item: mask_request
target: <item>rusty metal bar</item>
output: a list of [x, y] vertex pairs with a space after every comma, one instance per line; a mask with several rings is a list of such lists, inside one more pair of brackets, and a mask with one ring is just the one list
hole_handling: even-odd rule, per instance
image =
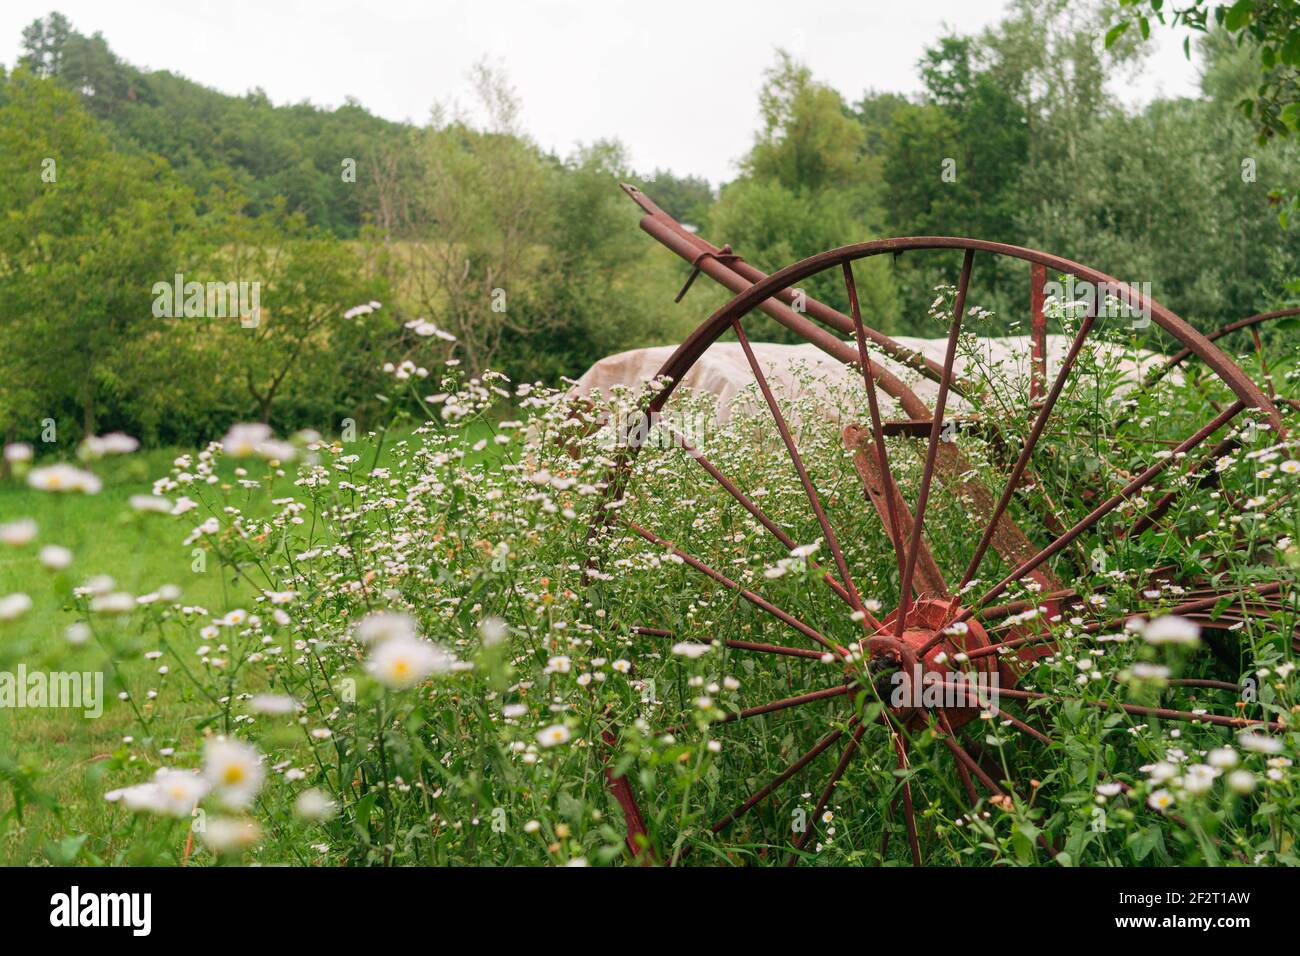
[[[694, 266], [692, 276], [701, 271], [734, 292], [741, 291], [734, 284], [719, 277], [719, 273], [728, 271], [748, 286], [765, 280], [769, 275], [732, 252], [729, 245], [718, 247], [684, 228], [636, 187], [629, 184], [622, 184], [621, 188], [647, 215], [640, 221], [641, 228]], [[941, 367], [921, 353], [907, 348], [867, 326], [866, 335], [879, 347], [897, 361], [937, 382], [942, 373]], [[824, 324], [844, 334], [853, 334], [853, 324], [850, 318], [814, 298], [804, 295], [801, 303], [808, 314]], [[787, 306], [792, 306], [796, 300], [796, 290], [785, 289], [775, 294], [775, 298]], [[714, 261], [719, 268], [706, 268], [705, 259]], [[954, 384], [954, 391], [962, 392], [959, 382]]]
[[1240, 412], [1245, 406], [1241, 400], [1237, 400], [1206, 425], [1175, 448], [1173, 454], [1151, 466], [1131, 481], [1119, 492], [1100, 505], [1068, 531], [1014, 571], [982, 596], [977, 602], [959, 614], [954, 621], [964, 621], [979, 608], [1003, 592], [1009, 585], [1034, 569], [1067, 546], [1072, 540], [1115, 508], [1133, 493], [1146, 485], [1172, 463], [1177, 460], [1178, 454], [1194, 447]]
[[1042, 397], [1046, 379], [1046, 336], [1047, 325], [1044, 311], [1045, 299], [1046, 268], [1039, 263], [1031, 263], [1030, 311], [1031, 315], [1031, 371], [1029, 395], [1031, 403]]
[[844, 731], [836, 729], [823, 736], [813, 747], [797, 759], [769, 783], [753, 794], [742, 803], [711, 826], [711, 831], [716, 833], [724, 829], [747, 812], [810, 763], [843, 735]]
[[924, 468], [917, 499], [916, 510], [901, 586], [900, 605], [894, 628], [895, 636], [901, 636], [906, 625], [906, 618], [911, 599], [911, 585], [919, 551], [929, 493], [935, 469], [935, 461], [942, 429], [947, 397], [973, 264], [974, 250], [967, 249], [964, 256], [954, 306], [954, 312], [947, 343], [943, 378], [940, 382]]
[[878, 630], [881, 624], [864, 606], [854, 584], [845, 558], [796, 445], [780, 408], [752, 349], [739, 319], [733, 321], [733, 328], [789, 454], [806, 496], [834, 558], [842, 583], [849, 593], [852, 608], [863, 616], [862, 623], [865, 629]]
[[966, 586], [974, 576], [997, 530], [997, 524], [1008, 506], [1064, 386], [1070, 371], [1095, 320], [1094, 316], [1090, 315], [1083, 320], [1058, 373], [1050, 391], [1042, 405], [1009, 477], [992, 517], [958, 586], [958, 590]]
[[[716, 481], [789, 550], [793, 550], [798, 546], [794, 540], [770, 518], [708, 459], [704, 455], [693, 448], [682, 434], [670, 426], [665, 426], [684, 451], [698, 462]], [[833, 578], [828, 572], [823, 572], [823, 578], [836, 593], [847, 603], [853, 605], [851, 596], [841, 583]], [[815, 570], [819, 570], [817, 563], [809, 559], [809, 565]]]
[[671, 543], [625, 518], [620, 517], [620, 521], [645, 540], [671, 551], [691, 567], [737, 593], [758, 607], [835, 653], [845, 655], [843, 650], [813, 628], [777, 607], [756, 593], [746, 589], [695, 557], [684, 552]]

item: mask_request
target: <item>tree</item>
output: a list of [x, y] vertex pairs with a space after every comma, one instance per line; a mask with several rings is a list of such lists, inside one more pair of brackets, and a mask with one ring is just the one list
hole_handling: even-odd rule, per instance
[[1025, 173], [1022, 227], [1030, 244], [1057, 251], [1130, 282], [1150, 282], [1153, 296], [1205, 331], [1264, 309], [1279, 299], [1300, 258], [1300, 236], [1281, 231], [1266, 197], [1267, 183], [1286, 181], [1300, 165], [1300, 148], [1256, 151], [1258, 183], [1243, 181], [1241, 157], [1251, 153], [1252, 134], [1248, 124], [1210, 101], [1156, 101], [1138, 115], [1115, 114], [1080, 131], [1079, 156], [1068, 183], [1063, 183], [1056, 165], [1044, 160]]
[[30, 434], [40, 426], [26, 417], [37, 411], [50, 418], [78, 408], [82, 432], [94, 432], [102, 407], [137, 395], [143, 375], [124, 361], [129, 349], [159, 328], [151, 309], [153, 284], [183, 269], [189, 252], [194, 199], [157, 159], [116, 152], [74, 95], [22, 68], [6, 81], [0, 117], [0, 209], [0, 350], [6, 366], [0, 409], [8, 428]]
[[[1108, 47], [1135, 25], [1144, 40], [1150, 35], [1150, 20], [1204, 34], [1211, 46], [1214, 31], [1235, 37], [1239, 46], [1248, 49], [1258, 84], [1253, 90], [1241, 90], [1237, 105], [1245, 116], [1254, 122], [1259, 144], [1300, 131], [1300, 0], [1237, 0], [1233, 3], [1208, 3], [1203, 0], [1165, 10], [1163, 0], [1119, 0], [1124, 16], [1106, 34], [1105, 41]], [[1279, 220], [1285, 229], [1300, 210], [1300, 190], [1290, 183], [1273, 191], [1272, 198], [1279, 207]], [[1183, 42], [1184, 56], [1191, 57], [1191, 32]]]
[[[367, 259], [368, 245], [344, 242], [322, 230], [309, 227], [302, 213], [287, 213], [282, 207], [255, 217], [245, 214], [246, 199], [228, 195], [205, 223], [223, 241], [212, 250], [205, 263], [208, 274], [226, 283], [257, 283], [257, 315], [207, 319], [219, 344], [216, 351], [226, 358], [255, 409], [258, 420], [269, 423], [286, 402], [295, 406], [280, 418], [285, 425], [303, 421], [321, 422], [321, 410], [338, 409], [348, 389], [357, 403], [356, 386], [367, 379], [374, 382], [385, 357], [367, 347], [372, 341], [396, 338], [397, 321], [381, 309], [352, 318], [343, 317], [353, 307], [388, 298], [381, 267]], [[352, 359], [360, 352], [369, 356], [368, 367], [358, 368]]]
[[777, 51], [778, 62], [766, 72], [759, 103], [763, 125], [749, 154], [742, 163], [743, 173], [757, 179], [776, 181], [790, 191], [817, 191], [825, 188], [853, 186], [860, 175], [860, 158], [863, 130], [849, 113], [840, 94], [828, 86], [814, 81], [808, 68], [792, 59], [786, 51]]
[[254, 216], [272, 209], [283, 198], [289, 210], [304, 212], [310, 225], [323, 226], [340, 236], [355, 237], [363, 226], [363, 210], [374, 203], [375, 171], [369, 159], [400, 149], [405, 142], [406, 128], [372, 115], [352, 99], [331, 112], [305, 103], [276, 107], [260, 89], [241, 97], [226, 95], [165, 71], [145, 72], [117, 58], [101, 35], [82, 36], [60, 14], [54, 14], [26, 28], [21, 62], [39, 76], [52, 79], [79, 96], [87, 110], [100, 121], [113, 144], [124, 151], [155, 154], [167, 160], [181, 180], [202, 198], [210, 188], [222, 188], [232, 173]]
[[74, 31], [69, 20], [61, 13], [53, 12], [43, 20], [38, 19], [23, 30], [22, 39], [23, 52], [18, 65], [28, 68], [37, 77], [52, 77], [61, 73], [63, 50]]
[[412, 183], [404, 220], [397, 231], [406, 241], [413, 297], [425, 316], [456, 338], [458, 352], [475, 374], [492, 365], [509, 339], [534, 340], [552, 331], [556, 319], [529, 308], [529, 301], [548, 281], [545, 243], [553, 211], [547, 192], [553, 181], [546, 158], [515, 128], [518, 100], [502, 76], [480, 63], [473, 75], [478, 102], [487, 114], [486, 128], [476, 127], [466, 115], [449, 120], [446, 109], [436, 110], [433, 122], [415, 138], [418, 178]]
[[1150, 36], [1151, 20], [1190, 31], [1183, 44], [1185, 56], [1191, 57], [1190, 32], [1206, 34], [1215, 27], [1235, 36], [1239, 43], [1249, 43], [1256, 47], [1259, 57], [1259, 84], [1252, 96], [1243, 97], [1239, 104], [1244, 114], [1254, 121], [1261, 142], [1300, 131], [1300, 0], [1237, 0], [1231, 3], [1215, 3], [1199, 0], [1165, 8], [1163, 0], [1119, 0], [1121, 18], [1106, 32], [1105, 41], [1108, 48], [1135, 26], [1144, 40]]
[[693, 176], [677, 176], [669, 170], [656, 168], [649, 176], [632, 176], [633, 181], [652, 197], [656, 204], [677, 220], [698, 225], [703, 221], [714, 198], [713, 190], [705, 178]]

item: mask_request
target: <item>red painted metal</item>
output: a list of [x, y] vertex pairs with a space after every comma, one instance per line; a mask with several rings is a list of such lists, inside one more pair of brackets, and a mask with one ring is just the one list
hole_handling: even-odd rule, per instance
[[[607, 786], [611, 794], [619, 804], [624, 814], [626, 830], [625, 841], [633, 858], [645, 863], [653, 862], [654, 856], [646, 826], [629, 782], [625, 775], [615, 775], [614, 767], [607, 761], [604, 771]], [[617, 747], [617, 737], [612, 728], [607, 728], [602, 731], [602, 739], [607, 753]]]
[[1047, 320], [1044, 312], [1045, 300], [1046, 268], [1039, 263], [1031, 263], [1031, 293], [1030, 297], [1031, 335], [1031, 370], [1029, 395], [1032, 403], [1042, 397], [1046, 379], [1046, 350]]
[[[722, 724], [787, 712], [837, 711], [842, 719], [784, 769], [710, 827], [720, 834], [769, 798], [847, 735], [848, 739], [818, 799], [810, 826], [795, 836], [790, 864], [800, 859], [870, 726], [883, 726], [891, 738], [897, 768], [909, 767], [909, 737], [929, 727], [942, 740], [969, 798], [977, 800], [977, 783], [997, 801], [1021, 801], [1007, 781], [995, 780], [982, 747], [957, 736], [986, 706], [888, 706], [875, 680], [894, 667], [951, 686], [958, 670], [999, 676], [999, 695], [1013, 702], [1070, 699], [1014, 686], [1023, 663], [1053, 652], [1052, 637], [1012, 617], [1040, 606], [1049, 615], [1084, 602], [1092, 587], [1068, 587], [1048, 565], [1132, 497], [1247, 408], [1281, 432], [1282, 420], [1274, 401], [1212, 343], [1232, 328], [1205, 337], [1163, 306], [1101, 272], [1051, 254], [1001, 243], [950, 237], [918, 237], [880, 240], [829, 250], [766, 276], [727, 246], [717, 247], [684, 229], [636, 188], [623, 187], [644, 212], [641, 227], [692, 265], [679, 299], [702, 272], [735, 294], [683, 341], [659, 372], [670, 383], [651, 399], [645, 416], [658, 416], [687, 372], [722, 334], [735, 332], [836, 566], [818, 578], [855, 611], [865, 634], [842, 643], [758, 594], [617, 511], [601, 509], [588, 540], [617, 524], [672, 553], [714, 585], [721, 585], [817, 645], [816, 649], [723, 638], [695, 638], [769, 659], [838, 658], [845, 683], [800, 693], [725, 715]], [[1168, 365], [1195, 354], [1236, 397], [1214, 418], [1143, 470], [1071, 526], [1054, 514], [1042, 520], [1054, 538], [1037, 547], [1011, 517], [1008, 506], [1027, 482], [1036, 482], [1030, 461], [1095, 322], [1086, 316], [1048, 390], [1044, 287], [1049, 270], [1112, 289], [1185, 347]], [[867, 609], [852, 580], [851, 567], [786, 420], [751, 347], [743, 323], [753, 310], [765, 313], [804, 340], [860, 371], [870, 410], [870, 435], [857, 425], [845, 428], [845, 440], [895, 551], [899, 573], [899, 606], [880, 621]], [[971, 384], [954, 375], [954, 358], [976, 253], [1025, 260], [1031, 267], [1031, 372], [1027, 438], [1009, 453], [1008, 479], [997, 501], [979, 483], [960, 447], [940, 442], [948, 394], [966, 395]], [[871, 328], [862, 317], [851, 265], [861, 258], [929, 250], [963, 250], [964, 257], [943, 365], [938, 365]], [[971, 506], [983, 529], [957, 592], [950, 597], [938, 570], [927, 565], [925, 514], [934, 475]], [[913, 518], [891, 470], [886, 436], [928, 438]], [[1256, 588], [1250, 602], [1215, 613], [1226, 593], [1218, 589], [1193, 589], [1178, 612], [1226, 623], [1272, 607], [1277, 592]], [[1129, 714], [1239, 728], [1278, 729], [1276, 724], [1243, 717], [1078, 699], [1083, 706], [1114, 707]], [[677, 443], [772, 536], [792, 551], [795, 541], [731, 479], [677, 435]], [[791, 308], [799, 282], [837, 267], [843, 275], [851, 317], [801, 295], [807, 315]], [[877, 350], [940, 384], [934, 410], [870, 355]], [[962, 597], [991, 547], [1013, 571], [969, 601]], [[625, 778], [610, 779], [611, 790], [628, 817], [629, 846], [643, 846], [644, 822]], [[903, 808], [911, 860], [922, 862], [911, 782], [903, 779], [891, 805]], [[1053, 739], [1026, 719], [1001, 711], [998, 717], [1027, 740], [1048, 747]], [[637, 448], [630, 447], [611, 473], [609, 499], [624, 496]], [[1034, 599], [991, 605], [1014, 582], [1036, 581], [1040, 594]], [[874, 388], [894, 397], [909, 422], [883, 422]], [[863, 722], [859, 706], [875, 697], [887, 705], [873, 723]], [[965, 419], [997, 442], [1007, 422]], [[912, 593], [917, 567], [939, 596]], [[1228, 682], [1203, 680], [1175, 685], [1230, 691]], [[636, 628], [647, 637], [672, 638], [667, 629]], [[1251, 328], [1267, 317], [1253, 317], [1234, 327]], [[659, 733], [686, 733], [685, 724]]]

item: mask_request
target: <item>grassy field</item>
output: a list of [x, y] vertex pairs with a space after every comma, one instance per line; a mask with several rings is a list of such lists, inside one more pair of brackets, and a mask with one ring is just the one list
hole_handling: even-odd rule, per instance
[[[93, 644], [71, 645], [63, 634], [74, 618], [59, 595], [87, 578], [111, 568], [118, 587], [133, 594], [144, 594], [168, 582], [181, 587], [186, 602], [203, 605], [217, 601], [224, 586], [216, 568], [196, 574], [175, 522], [157, 515], [133, 512], [127, 502], [131, 495], [148, 493], [152, 478], [164, 473], [176, 451], [157, 450], [110, 462], [101, 469], [104, 489], [96, 496], [56, 496], [9, 481], [0, 488], [0, 513], [6, 521], [28, 516], [37, 522], [40, 542], [62, 544], [76, 556], [66, 572], [49, 572], [33, 558], [34, 545], [0, 552], [0, 593], [27, 592], [35, 606], [21, 620], [7, 625], [0, 649], [0, 666], [12, 671], [21, 661], [29, 670], [104, 670], [104, 654]], [[38, 711], [0, 709], [0, 765], [7, 785], [0, 796], [4, 817], [0, 861], [11, 863], [44, 856], [52, 862], [69, 863], [88, 848], [64, 837], [71, 832], [92, 830], [109, 808], [102, 798], [104, 779], [132, 716], [127, 708], [107, 705], [100, 720], [86, 720], [79, 711], [49, 709]]]
[[[29, 671], [105, 671], [104, 714], [88, 720], [80, 710], [0, 708], [0, 864], [110, 862], [125, 847], [95, 843], [81, 834], [108, 834], [105, 815], [123, 812], [102, 799], [122, 771], [134, 771], [123, 739], [138, 726], [130, 707], [117, 699], [113, 674], [118, 674], [146, 714], [156, 709], [146, 698], [147, 689], [158, 689], [158, 720], [150, 725], [160, 747], [176, 743], [205, 712], [206, 702], [194, 695], [180, 673], [161, 679], [143, 653], [155, 647], [146, 635], [127, 635], [125, 646], [139, 650], [133, 659], [112, 659], [93, 641], [73, 645], [64, 632], [77, 618], [67, 604], [71, 589], [96, 575], [111, 572], [117, 590], [143, 596], [169, 584], [181, 588], [181, 602], [216, 612], [252, 599], [251, 589], [240, 579], [223, 574], [217, 560], [198, 571], [183, 537], [196, 522], [132, 510], [130, 496], [149, 493], [153, 480], [165, 473], [181, 449], [156, 449], [96, 464], [104, 488], [96, 495], [57, 495], [33, 489], [15, 480], [0, 481], [0, 524], [29, 517], [38, 523], [38, 540], [20, 548], [0, 546], [0, 595], [21, 592], [30, 595], [34, 607], [17, 621], [0, 624], [0, 670], [13, 672], [22, 663]], [[35, 557], [40, 546], [56, 543], [74, 552], [74, 561], [65, 571], [48, 571]], [[280, 478], [272, 485], [272, 495], [261, 489], [247, 496], [250, 515], [276, 496], [293, 493], [291, 478]], [[385, 465], [394, 442], [419, 439], [407, 429], [393, 429], [378, 462]], [[217, 472], [223, 482], [236, 482], [235, 464], [224, 460]], [[485, 425], [467, 431], [465, 442], [473, 444], [488, 433]]]
[[[886, 685], [906, 662], [844, 650], [862, 642], [862, 620], [899, 604], [899, 563], [880, 520], [861, 504], [860, 479], [839, 423], [866, 417], [855, 391], [823, 398], [806, 388], [786, 402], [815, 486], [865, 600], [860, 618], [809, 568], [825, 560], [824, 534], [784, 449], [757, 407], [707, 431], [702, 450], [722, 473], [739, 475], [794, 546], [773, 537], [712, 475], [667, 442], [646, 441], [624, 484], [610, 482], [613, 433], [592, 423], [624, 420], [624, 407], [577, 411], [561, 392], [527, 395], [510, 419], [528, 417], [530, 438], [489, 414], [499, 408], [488, 387], [449, 394], [436, 430], [321, 452], [294, 486], [263, 459], [218, 457], [211, 487], [188, 479], [206, 469], [158, 452], [96, 465], [105, 489], [91, 498], [0, 488], [5, 522], [28, 515], [41, 525], [38, 539], [6, 554], [0, 593], [30, 593], [33, 611], [0, 629], [0, 668], [104, 671], [112, 700], [102, 720], [53, 710], [0, 712], [0, 861], [31, 864], [560, 865], [631, 862], [638, 846], [662, 863], [772, 865], [791, 855], [824, 865], [1157, 865], [1243, 862], [1292, 864], [1299, 798], [1290, 715], [1298, 710], [1293, 645], [1296, 446], [1244, 423], [1232, 436], [1248, 451], [1215, 459], [1216, 484], [1168, 473], [1130, 507], [1150, 511], [1168, 489], [1183, 492], [1150, 533], [1123, 535], [1135, 515], [1117, 508], [1050, 567], [1081, 599], [1053, 611], [1038, 582], [1014, 582], [980, 627], [1055, 645], [1053, 653], [1011, 664], [1022, 725], [981, 701], [979, 715], [931, 702], [935, 716], [913, 722]], [[1061, 394], [1038, 480], [1065, 523], [1090, 513], [1174, 435], [1186, 435], [1219, 398], [1169, 381], [1112, 418], [1096, 411], [1114, 383], [1101, 367]], [[143, 597], [170, 584], [182, 595], [124, 614], [86, 611], [95, 639], [73, 647], [64, 636], [72, 587], [107, 570], [116, 590]], [[962, 496], [942, 492], [930, 502], [930, 554], [947, 581], [962, 573], [979, 529]], [[1265, 585], [1286, 595], [1234, 624], [1216, 610], [1213, 640], [1174, 611], [1210, 568], [1233, 613]], [[202, 505], [182, 518], [133, 512], [128, 499], [168, 473]], [[919, 497], [924, 447], [900, 435], [888, 459], [905, 501]], [[974, 433], [957, 436], [974, 477], [998, 488], [1006, 468], [993, 442]], [[981, 754], [989, 798], [955, 774], [947, 743]], [[797, 771], [847, 732], [852, 773], [829, 787], [830, 758]], [[609, 770], [636, 792], [644, 833], [636, 833], [606, 781]], [[1014, 520], [1042, 542], [1050, 533], [1030, 497], [1007, 505]], [[77, 554], [67, 574], [42, 570], [35, 550], [55, 542]], [[711, 398], [677, 394], [682, 421], [710, 420]], [[735, 592], [743, 586], [799, 616], [781, 618]], [[182, 540], [200, 522], [205, 569]], [[996, 552], [980, 568], [991, 582], [1009, 572]], [[917, 820], [907, 825], [896, 809], [910, 792]], [[791, 628], [823, 650], [789, 645]], [[593, 518], [615, 515], [593, 543]], [[701, 567], [726, 568], [727, 587]]]

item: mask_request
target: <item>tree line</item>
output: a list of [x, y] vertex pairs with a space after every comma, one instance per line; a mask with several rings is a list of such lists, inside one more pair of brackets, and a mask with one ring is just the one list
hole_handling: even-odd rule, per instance
[[[1288, 302], [1300, 294], [1300, 231], [1279, 222], [1279, 198], [1298, 181], [1300, 149], [1284, 135], [1263, 146], [1239, 104], [1259, 87], [1261, 45], [1210, 25], [1198, 44], [1205, 64], [1200, 94], [1128, 109], [1109, 91], [1140, 65], [1145, 49], [1138, 31], [1109, 30], [1113, 9], [1061, 0], [1013, 0], [1000, 24], [978, 34], [938, 36], [919, 58], [920, 96], [870, 91], [850, 96], [818, 80], [814, 68], [778, 51], [761, 90], [759, 127], [734, 179], [720, 186], [662, 169], [638, 175], [616, 139], [584, 144], [564, 157], [540, 148], [519, 125], [519, 97], [501, 73], [479, 66], [470, 77], [480, 109], [473, 115], [438, 107], [423, 125], [391, 123], [352, 101], [334, 110], [303, 104], [275, 107], [261, 91], [230, 97], [170, 73], [142, 71], [115, 57], [103, 36], [82, 36], [58, 13], [31, 24], [18, 62], [0, 78], [0, 438], [35, 440], [50, 421], [70, 436], [121, 429], [157, 445], [201, 443], [238, 419], [334, 432], [346, 418], [369, 427], [388, 415], [396, 362], [437, 377], [449, 357], [471, 375], [493, 366], [519, 379], [575, 376], [598, 357], [625, 348], [678, 341], [725, 296], [698, 283], [681, 306], [670, 301], [689, 269], [635, 228], [637, 212], [615, 186], [633, 180], [669, 212], [768, 271], [847, 242], [893, 235], [962, 235], [1039, 247], [1151, 286], [1156, 297], [1202, 329]], [[865, 314], [886, 332], [933, 335], [925, 311], [937, 282], [952, 281], [957, 263], [904, 258], [866, 263], [857, 280]], [[157, 314], [155, 286], [177, 278], [207, 292], [209, 284], [257, 283], [258, 316]], [[1009, 265], [981, 276], [980, 304], [998, 312], [994, 332], [1020, 329], [1028, 279]], [[806, 291], [843, 309], [842, 290], [828, 282]], [[779, 342], [785, 331], [771, 322], [761, 334]]]

